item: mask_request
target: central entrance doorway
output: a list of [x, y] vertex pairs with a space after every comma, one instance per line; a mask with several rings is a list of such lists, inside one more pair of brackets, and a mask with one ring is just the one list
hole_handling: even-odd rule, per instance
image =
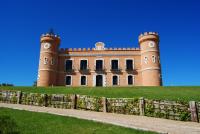
[[101, 75], [96, 75], [96, 86], [103, 86], [103, 76]]

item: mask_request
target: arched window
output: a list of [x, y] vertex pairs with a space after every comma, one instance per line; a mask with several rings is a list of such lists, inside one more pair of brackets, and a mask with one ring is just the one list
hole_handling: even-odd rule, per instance
[[134, 76], [130, 75], [128, 77], [128, 85], [133, 85], [133, 77]]
[[66, 85], [71, 85], [72, 84], [72, 80], [71, 76], [66, 76]]
[[113, 85], [118, 85], [118, 76], [113, 76]]
[[81, 76], [81, 85], [86, 85], [86, 76]]
[[155, 63], [156, 61], [156, 56], [152, 55], [152, 62]]

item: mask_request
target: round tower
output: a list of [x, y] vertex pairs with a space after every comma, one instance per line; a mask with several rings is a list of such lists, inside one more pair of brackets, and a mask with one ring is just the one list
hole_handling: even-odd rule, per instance
[[38, 77], [37, 86], [43, 86], [41, 87], [50, 86], [56, 85], [56, 79], [58, 59], [58, 52], [60, 41], [60, 37], [59, 37], [52, 32], [54, 31], [49, 31], [51, 32], [42, 35], [40, 39], [41, 48], [40, 49], [40, 57], [39, 62]]
[[162, 85], [161, 72], [160, 60], [159, 45], [159, 37], [158, 33], [152, 32], [145, 32], [145, 33], [140, 35], [139, 37], [139, 41], [141, 53], [141, 66], [142, 84], [144, 86], [160, 86]]

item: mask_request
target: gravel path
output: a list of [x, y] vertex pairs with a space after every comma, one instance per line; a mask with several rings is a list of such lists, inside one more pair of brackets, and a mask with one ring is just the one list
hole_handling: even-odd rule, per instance
[[107, 113], [100, 112], [86, 111], [81, 110], [65, 109], [54, 108], [44, 107], [32, 106], [16, 104], [12, 104], [0, 103], [0, 107], [4, 107], [9, 108], [23, 110], [38, 112], [50, 113], [53, 114], [65, 116], [69, 116], [78, 118], [83, 119], [92, 120], [100, 122], [112, 124], [121, 126], [126, 127], [137, 129], [150, 131], [154, 131], [159, 133], [170, 134], [200, 134], [200, 123], [188, 122], [177, 121], [164, 119], [155, 118], [142, 116], [128, 115], [119, 114]]

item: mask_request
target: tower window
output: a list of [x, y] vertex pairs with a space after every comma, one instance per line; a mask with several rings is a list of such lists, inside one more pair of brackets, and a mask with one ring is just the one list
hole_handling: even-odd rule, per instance
[[118, 60], [112, 60], [111, 62], [111, 66], [112, 70], [118, 70], [119, 69], [118, 64]]
[[146, 63], [147, 65], [148, 61], [148, 57], [145, 56], [144, 59], [144, 63]]
[[80, 70], [87, 70], [87, 60], [81, 60], [80, 65]]
[[126, 60], [126, 70], [133, 70], [133, 60]]
[[44, 64], [48, 64], [48, 58], [45, 57], [44, 60]]
[[72, 83], [72, 77], [70, 76], [66, 76], [66, 85], [71, 85]]
[[155, 63], [156, 61], [156, 56], [152, 55], [152, 62]]
[[55, 63], [55, 59], [53, 57], [51, 60], [51, 65], [54, 65]]
[[86, 76], [81, 76], [81, 85], [86, 85]]
[[133, 85], [134, 77], [131, 75], [129, 75], [128, 78], [128, 85]]
[[65, 67], [66, 71], [71, 71], [72, 69], [72, 60], [66, 60]]
[[113, 76], [113, 82], [112, 80], [113, 84], [114, 85], [118, 85], [118, 76]]

